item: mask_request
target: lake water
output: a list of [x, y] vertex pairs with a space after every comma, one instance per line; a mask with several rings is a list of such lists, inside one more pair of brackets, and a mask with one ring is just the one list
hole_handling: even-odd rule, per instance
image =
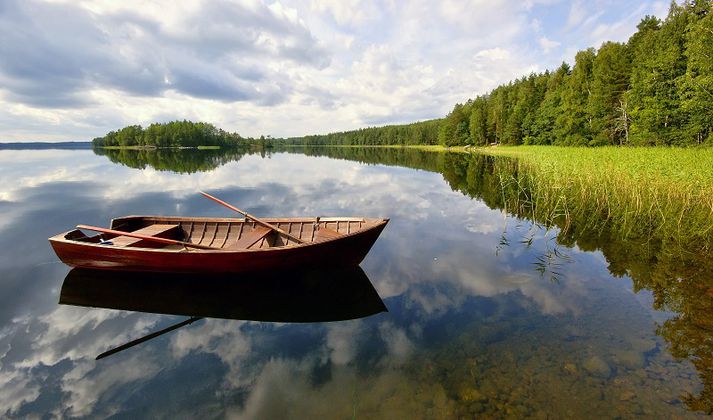
[[[160, 153], [121, 151], [101, 157], [90, 150], [0, 150], [0, 417], [222, 418], [251, 419], [300, 418], [488, 418], [697, 417], [711, 409], [713, 373], [710, 265], [707, 256], [686, 259], [687, 274], [677, 271], [678, 258], [632, 252], [638, 245], [568, 234], [510, 214], [499, 205], [498, 190], [487, 170], [493, 158], [381, 149], [317, 150], [227, 155], [215, 151]], [[209, 317], [96, 362], [95, 357], [106, 350], [187, 319], [185, 315], [164, 314], [57, 304], [62, 294], [103, 288], [101, 275], [80, 282], [53, 254], [46, 238], [81, 224], [106, 226], [112, 217], [133, 214], [231, 217], [230, 211], [196, 194], [201, 189], [258, 216], [343, 216], [390, 217], [391, 221], [356, 274], [327, 274], [318, 286], [309, 278], [288, 285], [272, 279], [257, 289], [192, 290], [190, 278], [181, 280], [189, 295], [212, 296], [207, 307], [228, 309], [232, 319]], [[147, 306], [170, 305], [176, 294], [166, 282], [153, 284], [150, 275], [135, 297]], [[124, 294], [130, 305], [132, 290], [122, 290], [122, 280], [107, 275], [105, 295]], [[351, 321], [289, 322], [357, 318]]]

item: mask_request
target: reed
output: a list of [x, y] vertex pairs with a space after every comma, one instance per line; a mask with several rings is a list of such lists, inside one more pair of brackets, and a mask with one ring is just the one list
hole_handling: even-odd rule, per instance
[[566, 230], [572, 220], [588, 221], [588, 225], [579, 228], [596, 229], [606, 227], [625, 239], [632, 234], [681, 241], [701, 240], [708, 245], [713, 245], [713, 149], [701, 148], [682, 149], [678, 148], [624, 148], [620, 147], [582, 148], [539, 146], [523, 146], [477, 149], [481, 153], [518, 157], [508, 164], [513, 167], [498, 170], [504, 197], [509, 197], [505, 204], [515, 213], [532, 216], [537, 220], [554, 223]]

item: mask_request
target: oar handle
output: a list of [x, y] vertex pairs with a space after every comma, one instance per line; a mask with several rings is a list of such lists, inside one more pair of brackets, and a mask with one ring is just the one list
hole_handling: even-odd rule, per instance
[[122, 236], [126, 236], [144, 240], [168, 244], [182, 245], [182, 246], [200, 249], [217, 250], [217, 248], [181, 241], [139, 234], [97, 227], [85, 225], [77, 225], [77, 228]]
[[136, 339], [100, 354], [101, 355], [96, 356], [95, 360], [99, 360], [106, 357], [127, 349], [134, 346], [157, 337], [164, 334], [184, 326], [189, 325], [198, 320], [203, 319], [200, 317], [192, 317], [188, 319], [176, 324], [171, 326], [147, 335], [138, 339]]
[[281, 229], [276, 226], [262, 220], [234, 206], [211, 195], [202, 191], [198, 192], [205, 197], [210, 199], [246, 217], [263, 226], [273, 230], [299, 243], [304, 243], [305, 241], [300, 238], [293, 235]]

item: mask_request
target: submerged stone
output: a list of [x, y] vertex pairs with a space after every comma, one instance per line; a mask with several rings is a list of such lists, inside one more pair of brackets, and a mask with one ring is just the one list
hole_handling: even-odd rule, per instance
[[584, 362], [583, 367], [587, 372], [594, 376], [605, 378], [608, 378], [611, 374], [611, 370], [609, 366], [603, 359], [598, 356], [592, 356]]
[[474, 414], [478, 414], [484, 412], [485, 410], [485, 406], [480, 402], [476, 402], [470, 405], [470, 412]]
[[629, 401], [636, 397], [635, 396], [637, 395], [632, 391], [630, 390], [625, 390], [627, 391], [622, 392], [619, 399], [622, 401]]
[[644, 354], [636, 351], [630, 350], [620, 350], [614, 352], [613, 355], [618, 364], [623, 367], [627, 369], [634, 370], [639, 369], [643, 367], [645, 363], [645, 359]]
[[565, 363], [564, 367], [563, 367], [566, 372], [576, 375], [578, 372], [578, 370], [575, 364], [573, 363]]
[[461, 388], [458, 393], [461, 400], [465, 402], [482, 401], [486, 400], [486, 398], [479, 390], [472, 388]]
[[641, 338], [631, 338], [629, 342], [633, 351], [641, 352], [642, 353], [646, 353], [655, 349], [657, 345], [655, 340], [651, 339]]

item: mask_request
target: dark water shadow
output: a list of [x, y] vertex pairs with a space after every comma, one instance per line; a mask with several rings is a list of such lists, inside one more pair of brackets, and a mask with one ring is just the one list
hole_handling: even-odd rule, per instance
[[323, 271], [295, 271], [245, 275], [191, 275], [151, 273], [117, 272], [73, 268], [67, 275], [62, 286], [59, 300], [59, 304], [195, 317], [277, 322], [322, 322], [348, 320], [370, 316], [388, 310], [365, 273], [359, 266], [355, 268]]

